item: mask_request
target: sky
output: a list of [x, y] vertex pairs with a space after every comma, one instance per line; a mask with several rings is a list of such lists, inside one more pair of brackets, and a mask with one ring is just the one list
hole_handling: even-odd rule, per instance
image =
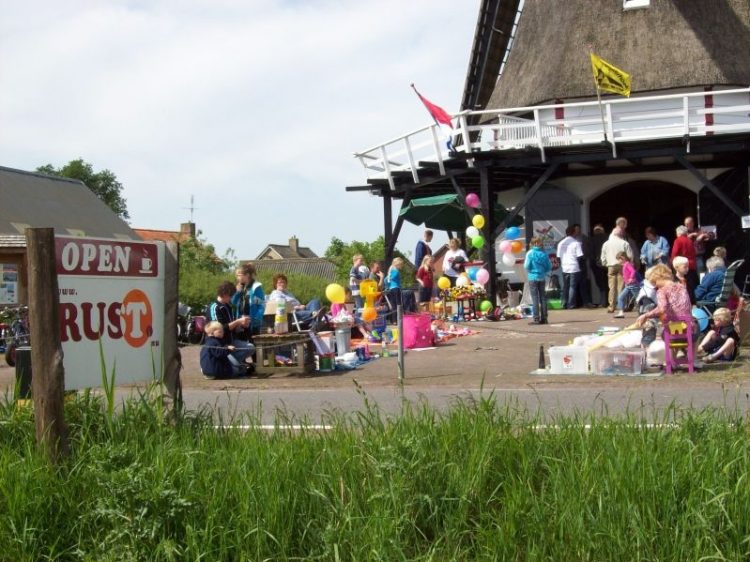
[[[123, 185], [132, 228], [175, 230], [191, 218], [190, 201], [194, 196], [193, 222], [221, 256], [231, 247], [238, 259], [253, 259], [268, 243], [285, 244], [292, 235], [321, 256], [334, 236], [345, 241], [371, 241], [383, 233], [382, 200], [366, 193], [346, 193], [345, 186], [366, 184], [366, 172], [352, 154], [433, 122], [409, 85], [414, 82], [423, 95], [452, 114], [459, 111], [480, 0], [338, 0], [241, 0], [41, 1], [19, 2], [0, 0], [0, 165], [29, 171], [49, 162], [57, 167], [81, 157], [97, 170], [110, 169]], [[406, 224], [399, 239], [398, 249], [411, 252], [423, 228]]]

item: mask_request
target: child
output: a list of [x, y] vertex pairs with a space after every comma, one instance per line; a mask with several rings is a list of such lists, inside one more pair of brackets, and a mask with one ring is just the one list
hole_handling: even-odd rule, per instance
[[218, 322], [222, 325], [221, 346], [234, 346], [230, 358], [233, 365], [240, 366], [255, 350], [253, 344], [239, 338], [235, 339], [232, 334], [236, 331], [241, 332], [250, 326], [250, 319], [247, 315], [235, 319], [230, 303], [235, 294], [235, 287], [231, 282], [226, 281], [217, 286], [217, 300], [209, 306], [208, 320]]
[[247, 369], [240, 365], [234, 366], [230, 360], [230, 354], [235, 351], [235, 347], [231, 345], [224, 345], [223, 341], [224, 335], [224, 328], [220, 322], [216, 321], [212, 321], [207, 324], [205, 328], [206, 339], [200, 353], [200, 364], [201, 370], [205, 377], [210, 379], [231, 377], [232, 375], [239, 376], [247, 373]]
[[362, 254], [357, 254], [352, 257], [353, 264], [349, 274], [349, 287], [354, 298], [355, 306], [358, 310], [363, 307], [363, 301], [360, 295], [360, 290], [359, 286], [362, 280], [369, 278], [369, 269], [367, 275], [363, 275], [364, 272], [362, 267], [364, 263], [364, 258]]
[[237, 284], [236, 291], [232, 297], [231, 302], [235, 317], [249, 316], [250, 320], [249, 328], [234, 335], [244, 341], [250, 341], [250, 335], [259, 335], [262, 324], [265, 307], [265, 298], [261, 283], [256, 280], [256, 267], [250, 263], [246, 263], [235, 271]]
[[428, 303], [432, 300], [433, 286], [433, 275], [434, 271], [432, 266], [433, 260], [432, 255], [426, 255], [422, 260], [421, 264], [416, 273], [416, 278], [419, 284], [419, 303]]
[[350, 303], [352, 300], [352, 294], [351, 289], [345, 287], [345, 303], [332, 303], [330, 309], [331, 316], [334, 318], [343, 310], [346, 310], [346, 303]]
[[404, 264], [404, 260], [399, 257], [393, 258], [393, 260], [386, 277], [386, 296], [394, 310], [398, 304], [401, 304], [401, 270]]
[[[657, 307], [657, 291], [655, 286], [651, 282], [646, 279], [643, 283], [636, 299], [639, 316], [648, 312]], [[651, 318], [645, 322], [642, 328], [642, 334], [641, 343], [642, 347], [647, 348], [656, 338], [657, 327], [658, 323], [657, 319]]]
[[527, 274], [532, 300], [532, 307], [534, 319], [532, 324], [547, 324], [547, 305], [545, 287], [545, 283], [546, 275], [550, 272], [552, 267], [551, 262], [547, 254], [542, 249], [543, 245], [541, 237], [534, 237], [529, 241], [530, 249], [525, 257], [524, 266]]
[[640, 289], [641, 281], [637, 272], [626, 252], [622, 251], [616, 254], [616, 258], [618, 262], [622, 267], [623, 282], [624, 286], [617, 298], [617, 310], [615, 311], [614, 318], [624, 318], [624, 309], [627, 303], [626, 301], [635, 297]]
[[730, 311], [726, 308], [719, 308], [713, 313], [714, 327], [707, 334], [696, 352], [699, 357], [704, 357], [704, 361], [707, 363], [718, 361], [733, 361], [737, 357], [740, 338], [732, 324]]

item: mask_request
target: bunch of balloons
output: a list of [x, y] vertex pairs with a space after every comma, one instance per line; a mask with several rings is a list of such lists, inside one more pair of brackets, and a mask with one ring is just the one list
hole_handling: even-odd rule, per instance
[[[480, 214], [476, 214], [472, 219], [472, 226], [469, 226], [466, 230], [466, 235], [473, 247], [479, 249], [483, 248], [485, 244], [485, 240], [479, 231], [485, 226], [485, 218]], [[473, 193], [469, 193], [466, 197], [465, 200], [467, 207], [476, 208], [480, 207], [480, 200], [477, 194]]]
[[520, 235], [520, 231], [518, 227], [512, 226], [505, 230], [505, 239], [499, 243], [499, 250], [503, 253], [502, 262], [507, 266], [513, 266], [516, 262], [516, 254], [523, 251], [524, 247], [523, 243], [517, 239]]

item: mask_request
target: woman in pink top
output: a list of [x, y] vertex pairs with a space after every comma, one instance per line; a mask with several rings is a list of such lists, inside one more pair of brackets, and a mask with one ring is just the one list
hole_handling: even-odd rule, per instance
[[657, 305], [654, 309], [639, 316], [636, 322], [638, 326], [642, 326], [648, 319], [659, 317], [663, 319], [681, 317], [690, 317], [692, 308], [687, 290], [681, 283], [673, 281], [672, 273], [668, 266], [659, 264], [646, 271], [646, 279], [657, 288]]

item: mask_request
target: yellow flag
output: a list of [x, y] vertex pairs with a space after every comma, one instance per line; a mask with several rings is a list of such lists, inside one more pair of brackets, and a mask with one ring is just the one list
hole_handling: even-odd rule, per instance
[[631, 92], [631, 82], [630, 75], [600, 58], [592, 52], [590, 55], [594, 79], [599, 89], [629, 97]]

